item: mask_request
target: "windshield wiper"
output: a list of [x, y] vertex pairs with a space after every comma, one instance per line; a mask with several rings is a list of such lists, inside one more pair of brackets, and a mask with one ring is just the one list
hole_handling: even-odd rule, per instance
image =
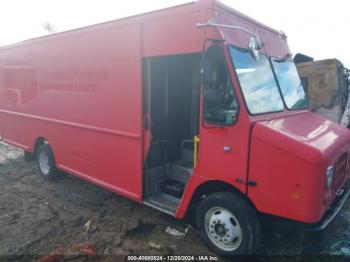
[[303, 98], [299, 100], [292, 106], [292, 109], [299, 109], [306, 108], [308, 106], [307, 99], [305, 98]]
[[285, 57], [277, 59], [273, 59], [273, 61], [279, 63], [283, 63], [287, 61], [289, 61], [289, 60], [292, 56], [292, 54], [288, 53]]

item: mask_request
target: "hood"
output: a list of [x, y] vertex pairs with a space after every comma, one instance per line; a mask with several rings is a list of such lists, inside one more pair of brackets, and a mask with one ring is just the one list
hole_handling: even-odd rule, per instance
[[313, 164], [327, 164], [333, 161], [342, 153], [349, 150], [350, 138], [350, 130], [347, 129], [333, 122], [327, 120], [311, 112], [306, 112], [298, 114], [286, 116], [286, 117], [265, 121], [257, 122], [254, 127], [253, 138], [258, 139], [287, 151], [295, 156]]

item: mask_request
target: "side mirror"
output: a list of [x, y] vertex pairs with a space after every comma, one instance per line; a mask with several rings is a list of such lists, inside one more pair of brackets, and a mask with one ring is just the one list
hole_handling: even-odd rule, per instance
[[257, 38], [253, 37], [250, 38], [249, 47], [249, 51], [252, 57], [257, 61], [259, 61], [259, 50], [261, 50], [262, 46], [262, 45], [261, 41]]

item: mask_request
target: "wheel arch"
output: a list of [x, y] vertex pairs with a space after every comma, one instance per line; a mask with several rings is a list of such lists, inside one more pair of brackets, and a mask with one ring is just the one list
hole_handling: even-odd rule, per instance
[[35, 141], [33, 149], [33, 155], [36, 156], [37, 150], [40, 145], [44, 143], [48, 143], [47, 139], [46, 139], [43, 137], [38, 137]]
[[233, 194], [237, 195], [242, 198], [242, 200], [247, 202], [251, 207], [257, 211], [257, 209], [253, 202], [249, 199], [249, 197], [234, 186], [230, 183], [219, 180], [209, 180], [211, 181], [206, 181], [201, 184], [197, 187], [193, 193], [187, 209], [185, 215], [185, 217], [191, 216], [191, 212], [193, 215], [193, 213], [197, 208], [200, 202], [205, 198], [212, 194], [219, 192], [229, 192]]

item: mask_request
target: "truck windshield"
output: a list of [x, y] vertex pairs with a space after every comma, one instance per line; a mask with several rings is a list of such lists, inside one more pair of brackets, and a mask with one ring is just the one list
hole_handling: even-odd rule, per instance
[[277, 59], [272, 59], [272, 61], [275, 71], [281, 90], [283, 96], [286, 104], [289, 110], [302, 109], [308, 107], [308, 101], [305, 94], [297, 69], [294, 63], [290, 61], [286, 61]]
[[251, 114], [260, 114], [278, 112], [284, 110], [284, 106], [272, 69], [271, 65], [268, 59], [265, 55], [261, 54], [259, 60], [257, 61], [251, 56], [248, 50], [231, 46], [229, 47], [231, 58], [232, 58], [245, 99], [248, 109]]

